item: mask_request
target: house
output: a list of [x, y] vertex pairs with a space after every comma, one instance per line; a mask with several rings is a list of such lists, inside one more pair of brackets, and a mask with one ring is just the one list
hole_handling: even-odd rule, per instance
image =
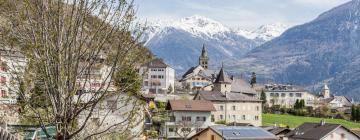
[[286, 127], [270, 126], [266, 126], [268, 127], [264, 127], [262, 128], [268, 131], [273, 134], [281, 140], [283, 140], [285, 135], [291, 131], [291, 129]]
[[344, 110], [350, 109], [352, 105], [352, 101], [346, 97], [344, 96], [339, 96], [333, 95], [330, 93], [330, 89], [325, 83], [324, 87], [319, 96], [320, 102], [320, 103], [329, 107], [333, 110], [346, 111]]
[[215, 109], [212, 103], [208, 101], [186, 100], [170, 100], [168, 103], [166, 108], [169, 112], [170, 121], [164, 123], [163, 134], [167, 139], [181, 139], [188, 138], [200, 131], [204, 129], [213, 124], [210, 119], [211, 113], [211, 111], [215, 111]]
[[360, 136], [356, 135], [356, 134], [347, 128], [339, 124], [333, 124], [325, 123], [325, 121], [321, 121], [320, 123], [305, 123], [296, 128], [287, 134], [285, 135], [284, 140], [359, 140]]
[[273, 134], [259, 127], [245, 126], [211, 126], [199, 132], [190, 138], [188, 139], [191, 140], [277, 140], [278, 138]]
[[162, 59], [157, 58], [141, 66], [139, 70], [139, 74], [141, 75], [143, 81], [142, 82], [142, 89], [144, 93], [161, 93], [172, 92], [174, 91], [175, 79], [175, 70], [166, 64], [164, 63]]
[[23, 72], [24, 72], [26, 64], [26, 58], [20, 52], [15, 49], [8, 48], [4, 48], [0, 49], [0, 103], [3, 104], [15, 104], [18, 96], [17, 95], [19, 87], [19, 81], [16, 80], [18, 76], [21, 77]]
[[193, 67], [192, 67], [184, 73], [180, 81], [185, 89], [186, 88], [187, 88], [191, 90], [203, 90], [203, 88], [208, 86], [212, 84], [212, 83], [215, 78], [216, 73], [214, 70], [210, 70], [208, 65], [209, 63], [209, 59], [205, 45], [203, 45], [202, 51], [200, 56], [199, 57], [199, 63], [197, 66]]
[[301, 87], [296, 86], [287, 84], [266, 84], [264, 88], [265, 95], [266, 95], [267, 102], [268, 106], [279, 105], [287, 107], [293, 107], [296, 102], [296, 100], [304, 100], [305, 104], [305, 106], [311, 106], [315, 107], [317, 103], [317, 96], [305, 90]]
[[194, 100], [201, 100], [210, 101], [213, 103], [216, 110], [212, 112], [211, 119], [212, 122], [217, 122], [219, 123], [223, 121], [226, 123], [230, 123], [234, 122], [239, 123], [249, 123], [255, 126], [261, 126], [262, 122], [262, 107], [261, 109], [262, 102], [257, 98], [253, 96], [250, 96], [241, 92], [232, 92], [232, 86], [233, 80], [229, 78], [222, 67], [214, 83], [214, 87], [213, 91], [200, 91], [194, 96]]

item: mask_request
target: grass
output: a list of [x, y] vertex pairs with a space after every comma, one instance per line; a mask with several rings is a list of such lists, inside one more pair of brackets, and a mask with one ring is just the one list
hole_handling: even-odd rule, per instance
[[[269, 126], [274, 124], [275, 123], [279, 124], [281, 126], [289, 126], [290, 128], [294, 128], [304, 123], [305, 122], [312, 122], [319, 123], [323, 118], [307, 117], [299, 116], [287, 115], [269, 114], [263, 114], [263, 125], [265, 126]], [[331, 123], [340, 124], [348, 128], [360, 128], [360, 123], [357, 123], [341, 119], [325, 119], [326, 124], [327, 123]]]

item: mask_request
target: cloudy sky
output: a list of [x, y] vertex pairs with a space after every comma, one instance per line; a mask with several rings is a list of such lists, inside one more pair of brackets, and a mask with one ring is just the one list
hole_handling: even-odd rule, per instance
[[351, 0], [135, 0], [138, 16], [140, 20], [145, 20], [152, 21], [161, 19], [178, 19], [194, 15], [200, 15], [219, 21], [224, 24], [231, 27], [236, 27], [252, 29], [261, 25], [275, 23], [284, 23], [290, 25], [295, 25], [305, 23], [315, 18], [321, 13], [341, 4]]

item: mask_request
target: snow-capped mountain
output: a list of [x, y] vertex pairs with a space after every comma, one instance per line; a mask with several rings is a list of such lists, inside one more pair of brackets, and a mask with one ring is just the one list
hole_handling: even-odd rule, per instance
[[[280, 34], [275, 26], [265, 26], [251, 32], [252, 38], [239, 33], [240, 30], [235, 30], [226, 26], [215, 20], [196, 15], [190, 17], [186, 17], [179, 20], [158, 20], [155, 22], [149, 22], [146, 24], [148, 28], [144, 34], [143, 39], [146, 45], [156, 56], [164, 59], [168, 63], [176, 69], [178, 73], [182, 73], [190, 67], [196, 65], [201, 49], [204, 43], [209, 52], [210, 60], [210, 64], [214, 67], [220, 66], [221, 62], [226, 60], [229, 63], [236, 61], [236, 59], [273, 37], [275, 37]], [[266, 38], [262, 40], [262, 37], [268, 37]]]
[[271, 81], [283, 83], [294, 83], [306, 86], [310, 89], [318, 87], [326, 81], [334, 94], [347, 96], [359, 100], [360, 96], [360, 44], [360, 0], [352, 0], [352, 1], [334, 8], [322, 14], [312, 21], [289, 29], [280, 36], [252, 50], [237, 61], [238, 64], [232, 67], [232, 71], [243, 72], [250, 72], [255, 71], [259, 79], [264, 79], [267, 81]]
[[273, 24], [263, 25], [258, 28], [257, 28], [254, 30], [248, 31], [250, 30], [238, 29], [236, 32], [236, 33], [245, 37], [249, 39], [255, 40], [255, 41], [259, 42], [259, 44], [269, 41], [276, 37], [280, 36], [284, 31], [290, 27], [290, 26], [280, 23], [277, 23]]

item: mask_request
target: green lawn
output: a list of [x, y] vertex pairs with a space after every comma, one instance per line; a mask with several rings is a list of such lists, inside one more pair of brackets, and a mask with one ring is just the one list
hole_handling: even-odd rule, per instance
[[[272, 125], [275, 123], [279, 124], [282, 126], [289, 126], [290, 128], [294, 128], [300, 125], [305, 122], [320, 122], [323, 118], [307, 117], [288, 115], [269, 114], [263, 114], [263, 125], [266, 126]], [[340, 119], [325, 119], [325, 122], [328, 123], [333, 123], [340, 124], [348, 128], [360, 128], [360, 123], [356, 123]]]

